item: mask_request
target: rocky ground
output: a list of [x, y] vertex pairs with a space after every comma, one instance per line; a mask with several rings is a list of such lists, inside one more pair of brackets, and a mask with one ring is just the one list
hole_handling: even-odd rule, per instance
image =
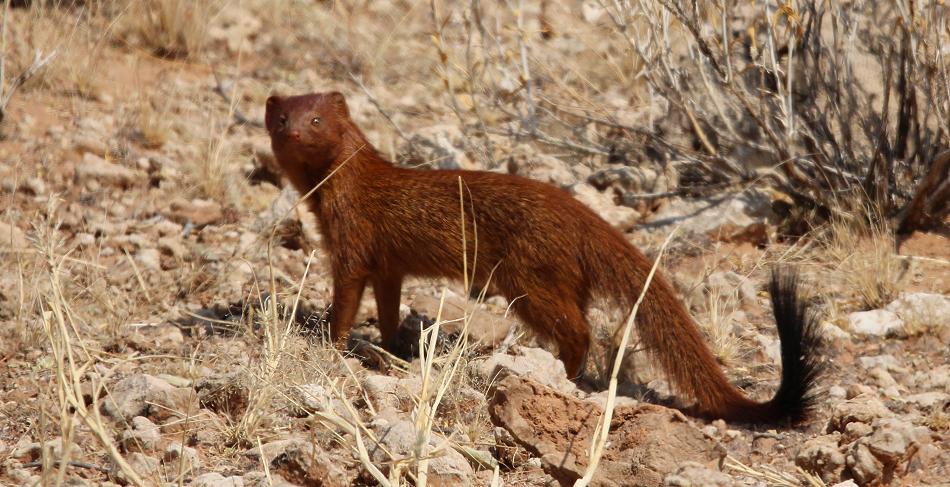
[[[37, 49], [57, 56], [13, 95], [5, 113], [0, 149], [0, 485], [399, 485], [426, 482], [436, 485], [570, 485], [587, 471], [595, 428], [606, 404], [616, 403], [608, 440], [593, 476], [592, 485], [844, 485], [947, 485], [950, 467], [950, 221], [931, 233], [918, 232], [896, 245], [888, 228], [825, 220], [797, 239], [782, 234], [789, 197], [765, 185], [746, 185], [696, 197], [673, 194], [684, 176], [674, 161], [571, 154], [564, 145], [497, 133], [474, 142], [467, 127], [508, 123], [503, 111], [481, 113], [466, 94], [445, 96], [445, 87], [465, 81], [440, 70], [440, 52], [464, 58], [458, 38], [432, 39], [428, 8], [374, 1], [360, 8], [299, 1], [280, 6], [250, 1], [172, 16], [207, 16], [199, 45], [188, 44], [194, 33], [179, 29], [166, 44], [134, 15], [99, 7], [13, 8], [10, 70], [26, 67]], [[668, 234], [679, 228], [662, 262], [732, 380], [751, 395], [768, 398], [778, 381], [778, 342], [764, 286], [774, 265], [795, 266], [807, 284], [805, 294], [824, 331], [822, 394], [814, 417], [799, 427], [770, 429], [692, 419], [666, 406], [674, 393], [646, 355], [631, 347], [615, 402], [606, 392], [604, 347], [624, 317], [616, 310], [595, 308], [590, 315], [598, 339], [583, 380], [571, 382], [553, 352], [507, 313], [508, 302], [497, 296], [469, 299], [461, 283], [412, 279], [403, 289], [404, 347], [397, 356], [369, 352], [366, 359], [337, 354], [322, 339], [331, 289], [315, 224], [276, 172], [261, 120], [267, 95], [326, 89], [344, 90], [355, 118], [382, 152], [403, 164], [484, 169], [520, 174], [561, 186], [619, 228], [653, 257]], [[575, 37], [606, 21], [589, 3], [553, 17], [565, 34], [535, 47], [534, 68], [588, 73], [585, 83], [608, 85], [615, 68], [578, 64], [606, 42], [592, 33], [582, 48]], [[632, 106], [617, 90], [596, 93], [597, 102], [619, 119], [635, 121], [660, 108]], [[354, 336], [378, 344], [372, 292], [367, 290]], [[440, 318], [435, 350], [419, 358], [419, 328]], [[518, 78], [500, 69], [499, 90]], [[554, 83], [554, 71], [536, 75]]]

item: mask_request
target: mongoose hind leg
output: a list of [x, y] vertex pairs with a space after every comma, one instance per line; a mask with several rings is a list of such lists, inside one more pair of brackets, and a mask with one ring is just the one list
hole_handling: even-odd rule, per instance
[[537, 333], [550, 338], [559, 346], [559, 358], [563, 361], [569, 378], [576, 379], [581, 373], [586, 356], [590, 346], [590, 331], [581, 307], [567, 296], [553, 291], [544, 290], [515, 300], [513, 307], [520, 318]]

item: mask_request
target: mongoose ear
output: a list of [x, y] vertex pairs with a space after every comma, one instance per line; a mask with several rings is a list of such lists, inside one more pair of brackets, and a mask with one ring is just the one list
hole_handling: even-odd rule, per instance
[[328, 98], [337, 109], [340, 114], [344, 116], [349, 117], [349, 112], [345, 97], [341, 92], [335, 91], [327, 94]]
[[280, 111], [283, 100], [280, 96], [271, 96], [266, 100], [265, 107], [265, 127], [269, 133], [274, 133], [277, 127], [278, 112]]

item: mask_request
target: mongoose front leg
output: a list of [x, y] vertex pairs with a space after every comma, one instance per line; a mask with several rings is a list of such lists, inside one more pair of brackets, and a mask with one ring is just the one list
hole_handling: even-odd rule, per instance
[[372, 283], [375, 295], [378, 313], [379, 326], [382, 337], [382, 345], [387, 351], [392, 351], [397, 337], [397, 331], [399, 324], [399, 310], [402, 276], [379, 276], [372, 279]]
[[339, 349], [343, 351], [346, 347], [350, 329], [355, 319], [367, 280], [366, 276], [350, 276], [336, 275], [333, 282], [333, 294], [330, 330], [330, 341]]

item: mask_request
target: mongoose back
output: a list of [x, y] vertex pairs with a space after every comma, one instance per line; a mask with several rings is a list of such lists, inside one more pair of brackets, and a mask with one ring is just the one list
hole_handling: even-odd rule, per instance
[[[277, 162], [293, 185], [304, 195], [325, 181], [307, 200], [317, 217], [334, 280], [330, 334], [337, 345], [345, 344], [366, 284], [373, 285], [383, 346], [391, 349], [397, 331], [401, 286], [405, 276], [463, 277], [463, 246], [468, 271], [474, 282], [490, 282], [492, 289], [509, 299], [518, 317], [536, 332], [554, 341], [570, 376], [578, 376], [592, 339], [585, 314], [592, 297], [602, 297], [629, 310], [641, 292], [652, 263], [618, 231], [564, 190], [534, 180], [494, 172], [450, 170], [419, 170], [396, 167], [381, 156], [351, 119], [343, 94], [333, 92], [284, 97], [272, 96], [267, 100], [265, 121]], [[770, 290], [780, 337], [783, 363], [781, 384], [771, 401], [754, 402], [728, 381], [684, 305], [678, 300], [669, 282], [657, 273], [647, 291], [635, 323], [642, 341], [664, 368], [677, 391], [695, 403], [688, 411], [698, 416], [756, 423], [798, 422], [804, 419], [816, 399], [813, 391], [820, 367], [815, 355], [820, 335], [798, 296], [796, 276], [773, 273]], [[465, 236], [463, 245], [459, 179], [465, 199]]]

